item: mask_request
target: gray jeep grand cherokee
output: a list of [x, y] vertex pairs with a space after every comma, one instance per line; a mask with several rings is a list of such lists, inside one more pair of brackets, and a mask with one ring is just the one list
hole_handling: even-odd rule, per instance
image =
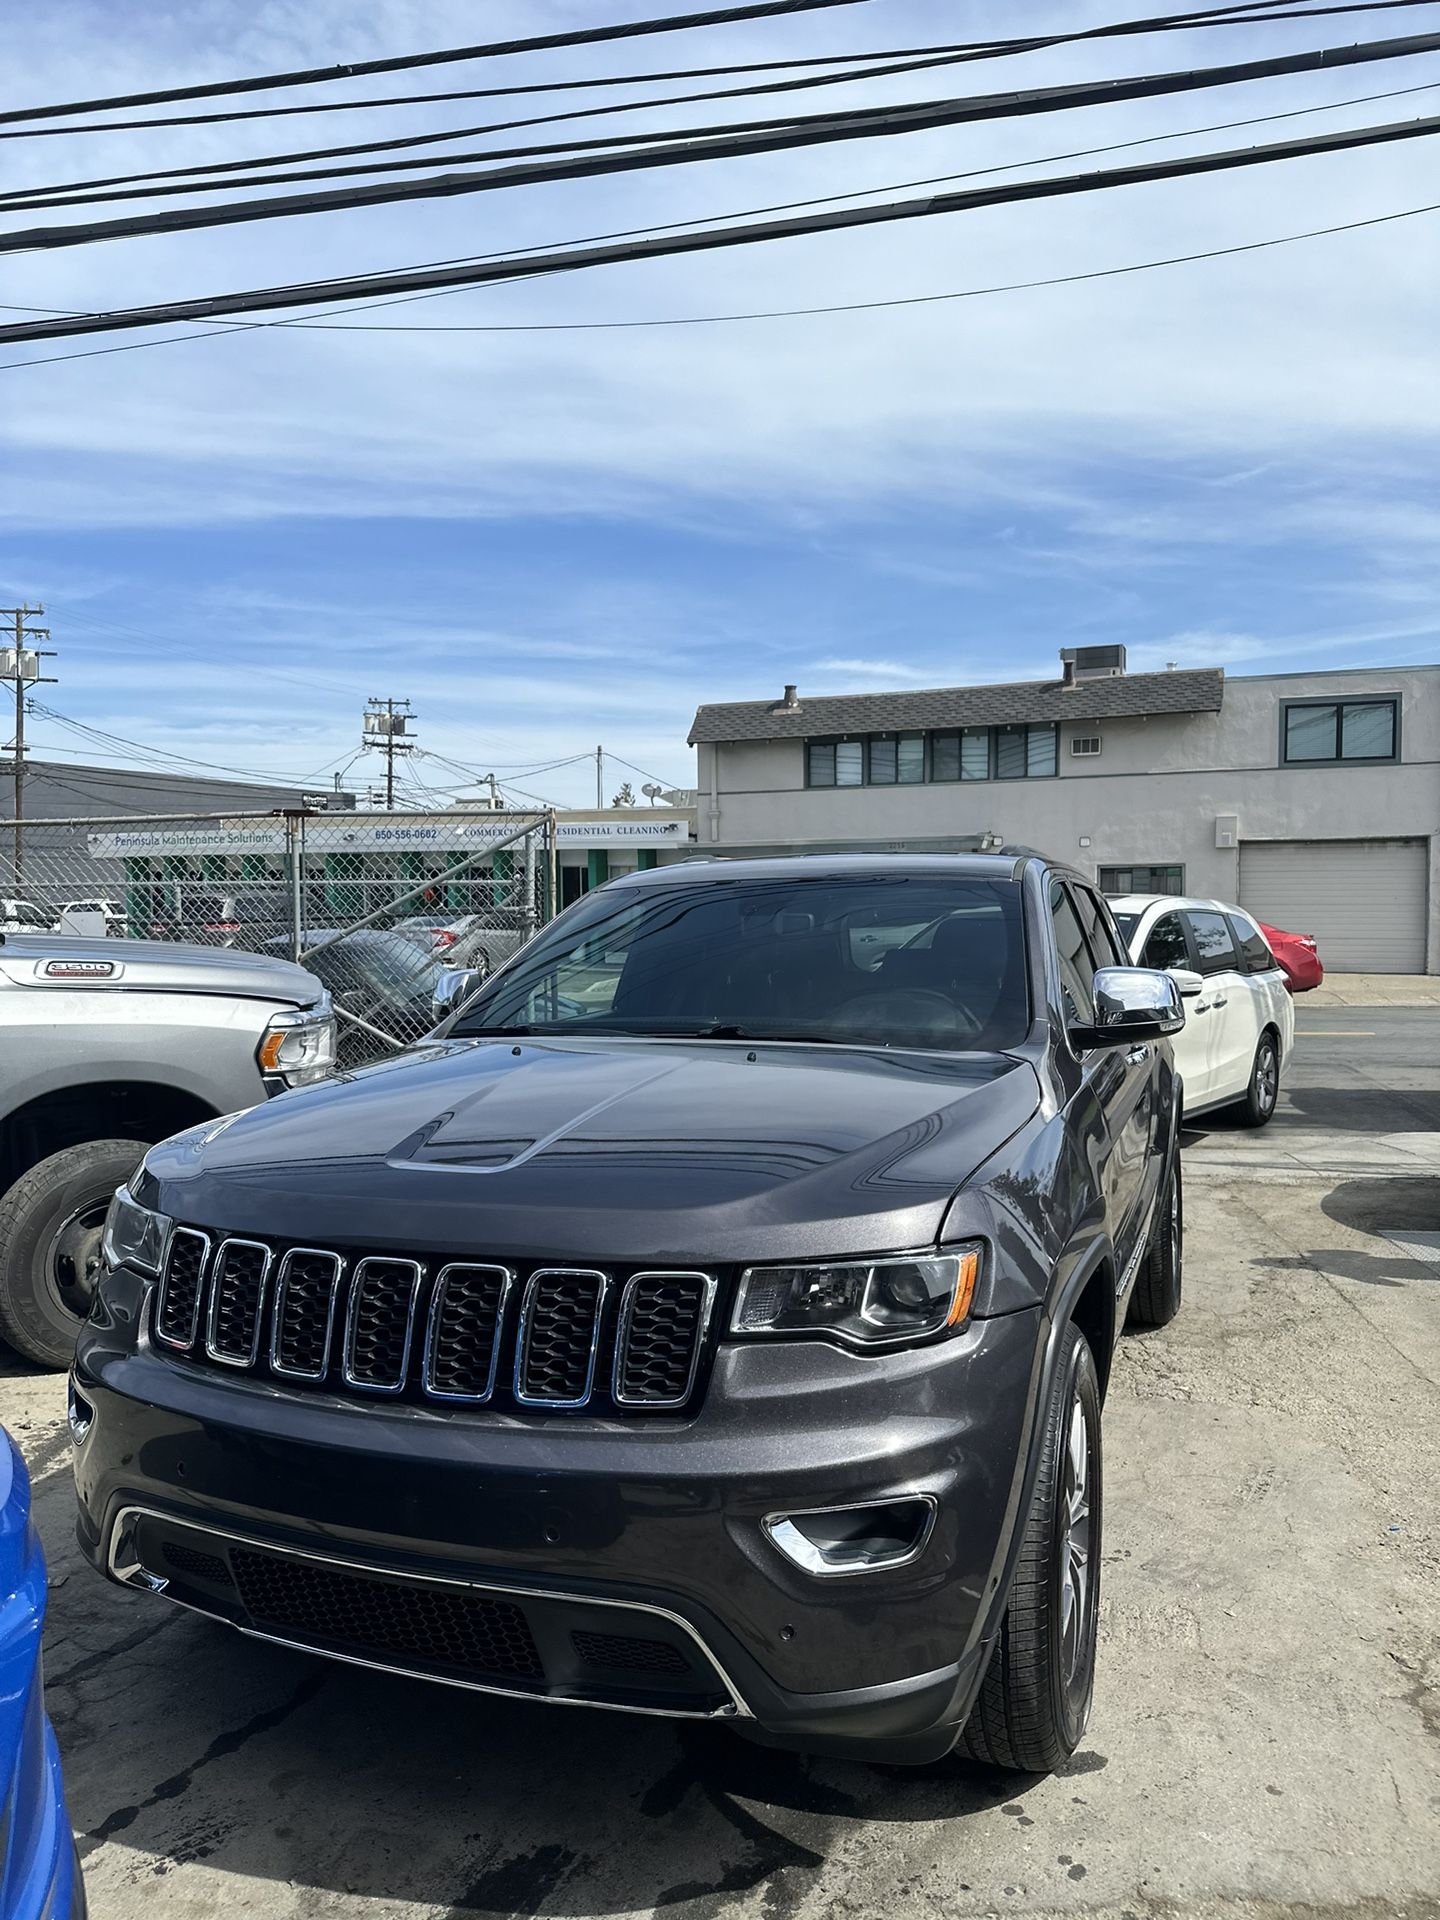
[[696, 863], [629, 876], [585, 897], [496, 975], [428, 1042], [399, 1058], [156, 1146], [112, 1206], [96, 1306], [78, 1346], [71, 1397], [82, 1546], [103, 1572], [259, 1635], [347, 1660], [492, 1692], [725, 1722], [766, 1742], [889, 1760], [928, 1760], [954, 1749], [1025, 1771], [1057, 1766], [1081, 1739], [1092, 1692], [1101, 1532], [1101, 1402], [1118, 1327], [1173, 1316], [1180, 1294], [1179, 1098], [1166, 1036], [1183, 1018], [1169, 978], [1128, 967], [1105, 905], [1086, 882], [1038, 858], [915, 856]]

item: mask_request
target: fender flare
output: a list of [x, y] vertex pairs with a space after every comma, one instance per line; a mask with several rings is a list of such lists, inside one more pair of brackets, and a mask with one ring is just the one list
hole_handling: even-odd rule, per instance
[[1113, 1271], [1115, 1256], [1109, 1234], [1098, 1235], [1075, 1264], [1062, 1289], [1042, 1307], [1043, 1344], [1038, 1347], [1028, 1411], [1023, 1460], [1016, 1482], [1016, 1492], [998, 1561], [998, 1574], [992, 1565], [990, 1588], [978, 1616], [978, 1630], [972, 1634], [972, 1644], [978, 1640], [988, 1651], [977, 1664], [975, 1690], [979, 1690], [988, 1660], [988, 1652], [998, 1635], [1012, 1587], [1024, 1533], [1033, 1503], [1044, 1434], [1043, 1414], [1056, 1373], [1061, 1337], [1072, 1319], [1074, 1306], [1098, 1270], [1108, 1261]]

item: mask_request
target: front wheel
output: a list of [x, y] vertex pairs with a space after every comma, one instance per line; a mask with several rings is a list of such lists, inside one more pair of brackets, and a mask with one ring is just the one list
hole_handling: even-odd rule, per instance
[[1028, 1773], [1052, 1772], [1074, 1752], [1085, 1732], [1093, 1695], [1102, 1517], [1101, 1423], [1098, 1377], [1089, 1345], [1076, 1327], [1064, 1329], [1046, 1409], [1042, 1458], [1017, 1568], [1000, 1633], [958, 1750], [987, 1765]]
[[1278, 1044], [1273, 1034], [1267, 1031], [1260, 1039], [1252, 1065], [1252, 1071], [1245, 1095], [1235, 1108], [1243, 1124], [1257, 1127], [1268, 1123], [1273, 1116], [1278, 1098], [1280, 1066]]
[[56, 1371], [68, 1366], [80, 1326], [89, 1310], [99, 1266], [104, 1221], [114, 1189], [125, 1183], [146, 1151], [146, 1143], [127, 1140], [102, 1140], [77, 1144], [57, 1152], [30, 1169], [0, 1199], [0, 1333], [21, 1355]]

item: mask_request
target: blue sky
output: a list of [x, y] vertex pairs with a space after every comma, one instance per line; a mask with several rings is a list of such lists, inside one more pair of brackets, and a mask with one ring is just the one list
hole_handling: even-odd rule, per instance
[[[1229, 259], [1072, 286], [904, 309], [710, 327], [529, 333], [266, 330], [0, 371], [0, 600], [43, 600], [60, 655], [55, 710], [150, 747], [260, 772], [315, 775], [353, 752], [367, 694], [409, 695], [422, 747], [570, 805], [593, 798], [593, 769], [522, 772], [594, 747], [677, 785], [694, 779], [684, 735], [696, 701], [965, 681], [1048, 674], [1061, 645], [1123, 639], [1136, 666], [1219, 664], [1236, 673], [1440, 659], [1440, 213]], [[1324, 104], [1306, 118], [1149, 146], [1147, 157], [1436, 112], [1440, 90], [1345, 106], [1359, 96], [1440, 82], [1436, 55], [1194, 96], [635, 177], [21, 256], [4, 270], [0, 302], [88, 308], [485, 251], [902, 182]], [[1254, 171], [447, 296], [362, 316], [371, 327], [591, 322], [935, 293], [1228, 246], [1440, 202], [1440, 142], [1421, 141]], [[183, 10], [57, 2], [6, 28], [16, 98], [68, 98], [102, 72], [117, 91], [657, 12], [624, 0], [375, 5], [208, 1]], [[993, 0], [872, 0], [805, 19], [505, 64], [503, 81], [892, 45], [1013, 31], [1016, 11]], [[1440, 26], [1440, 4], [1301, 27], [1270, 25], [1056, 51], [945, 76], [816, 92], [804, 109], [1245, 58]], [[312, 120], [11, 143], [12, 176], [40, 182], [487, 120], [490, 102]], [[1025, 8], [1026, 25], [1088, 24], [1140, 9], [1073, 0]], [[483, 84], [469, 66], [369, 84], [375, 92]], [[454, 767], [416, 758], [416, 791], [455, 787]], [[55, 722], [36, 719], [36, 745], [57, 754], [81, 743]], [[622, 120], [622, 128], [682, 124], [694, 108]]]

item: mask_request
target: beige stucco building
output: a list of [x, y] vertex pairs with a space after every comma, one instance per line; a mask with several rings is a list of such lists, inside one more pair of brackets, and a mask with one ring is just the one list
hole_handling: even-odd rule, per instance
[[1239, 902], [1271, 924], [1314, 935], [1331, 970], [1440, 971], [1440, 665], [1230, 678], [1218, 669], [1129, 674], [1120, 646], [1066, 650], [1060, 677], [1051, 681], [811, 698], [789, 687], [777, 701], [703, 705], [690, 734], [698, 750], [697, 852], [925, 849], [1021, 844], [1067, 859], [1112, 891], [1180, 891]]

